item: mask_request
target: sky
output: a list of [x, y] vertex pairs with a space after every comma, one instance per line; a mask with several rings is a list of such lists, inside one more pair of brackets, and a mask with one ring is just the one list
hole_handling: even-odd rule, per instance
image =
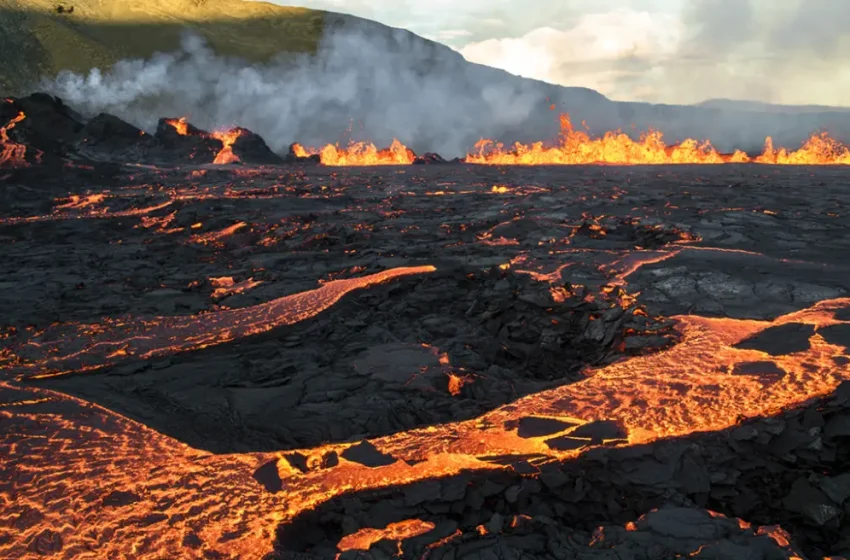
[[470, 61], [497, 67], [518, 75], [567, 86], [590, 87], [615, 100], [690, 104], [713, 98], [729, 98], [787, 104], [814, 104], [850, 106], [850, 15], [850, 0], [378, 0], [271, 0], [277, 3], [348, 13], [406, 29], [454, 48]]

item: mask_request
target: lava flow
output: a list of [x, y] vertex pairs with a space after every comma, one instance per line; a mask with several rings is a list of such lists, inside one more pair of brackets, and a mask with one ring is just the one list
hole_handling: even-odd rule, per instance
[[15, 367], [7, 369], [38, 378], [51, 377], [75, 371], [85, 371], [111, 364], [133, 357], [145, 359], [204, 348], [268, 331], [277, 327], [302, 321], [326, 310], [351, 291], [364, 288], [406, 275], [432, 272], [436, 269], [430, 265], [386, 270], [369, 276], [331, 281], [314, 290], [286, 296], [252, 307], [228, 310], [201, 316], [159, 317], [143, 320], [130, 318], [122, 319], [108, 319], [98, 324], [58, 324], [12, 351], [17, 357], [10, 360]]
[[0, 127], [0, 167], [26, 167], [29, 165], [25, 158], [26, 150], [26, 146], [12, 141], [8, 135], [8, 131], [14, 128], [16, 124], [22, 121], [26, 118], [24, 112], [19, 112], [19, 114], [8, 122], [5, 126]]
[[[749, 418], [773, 414], [833, 391], [840, 382], [850, 378], [844, 347], [830, 342], [832, 328], [850, 325], [834, 318], [837, 311], [850, 306], [850, 298], [826, 301], [771, 322], [679, 316], [684, 342], [662, 353], [638, 357], [593, 371], [585, 380], [521, 399], [474, 420], [418, 429], [372, 440], [373, 446], [395, 462], [374, 468], [341, 458], [336, 465], [303, 473], [289, 465], [287, 455], [271, 453], [213, 455], [198, 451], [99, 407], [46, 390], [0, 383], [0, 389], [37, 404], [0, 410], [9, 428], [0, 438], [4, 460], [0, 485], [7, 517], [18, 528], [0, 540], [0, 555], [26, 557], [28, 548], [79, 558], [112, 557], [182, 557], [187, 541], [201, 557], [203, 552], [257, 559], [271, 551], [275, 527], [340, 494], [409, 483], [466, 471], [508, 469], [498, 458], [507, 455], [567, 460], [598, 446], [629, 446], [662, 438], [725, 429]], [[781, 325], [811, 327], [807, 349], [776, 357], [739, 343]], [[356, 532], [340, 542], [340, 548], [360, 549], [380, 535], [400, 538], [425, 531], [427, 522], [409, 520], [382, 529]], [[519, 436], [516, 425], [529, 417], [561, 422], [561, 428], [544, 436]], [[269, 492], [253, 480], [252, 472], [272, 460], [282, 484], [279, 491]], [[321, 456], [353, 446], [349, 442], [301, 451], [303, 456]], [[733, 374], [736, 365], [764, 364], [747, 374]], [[306, 313], [304, 302], [293, 302]]]
[[327, 145], [320, 149], [306, 148], [299, 144], [293, 144], [292, 151], [298, 157], [305, 158], [316, 154], [320, 156], [321, 163], [328, 166], [360, 166], [383, 165], [405, 165], [412, 164], [415, 159], [415, 153], [395, 138], [389, 147], [384, 149], [378, 149], [374, 144], [367, 142], [352, 142], [345, 148], [334, 145]]
[[219, 165], [237, 163], [241, 161], [239, 157], [233, 153], [233, 145], [236, 141], [243, 133], [243, 129], [239, 128], [235, 128], [227, 131], [218, 131], [211, 133], [211, 136], [222, 142], [223, 146], [221, 150], [216, 156], [213, 163]]
[[661, 131], [651, 130], [645, 133], [636, 141], [621, 131], [608, 131], [602, 137], [592, 138], [587, 132], [575, 130], [567, 113], [560, 116], [561, 128], [560, 137], [555, 145], [547, 146], [542, 142], [527, 144], [516, 143], [511, 147], [486, 139], [479, 140], [473, 153], [467, 154], [464, 162], [476, 164], [504, 165], [595, 164], [599, 163], [629, 165], [642, 164], [688, 164], [759, 163], [771, 164], [822, 165], [850, 164], [850, 149], [824, 133], [812, 135], [798, 150], [774, 149], [772, 139], [767, 137], [762, 155], [752, 158], [739, 149], [729, 155], [718, 152], [709, 141], [700, 142], [693, 139], [687, 139], [676, 145], [665, 145]]
[[[198, 134], [204, 137], [213, 138], [221, 142], [222, 147], [213, 160], [213, 164], [220, 165], [238, 163], [242, 160], [233, 152], [233, 146], [237, 139], [245, 133], [245, 130], [239, 127], [235, 127], [227, 130], [219, 130], [209, 133], [194, 131]], [[189, 129], [189, 124], [186, 117], [182, 117], [178, 119], [166, 119], [165, 122], [172, 127], [180, 136], [189, 136], [193, 134]]]

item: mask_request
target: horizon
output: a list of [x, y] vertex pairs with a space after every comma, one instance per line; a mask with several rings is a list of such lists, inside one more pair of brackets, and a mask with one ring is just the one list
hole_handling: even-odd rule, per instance
[[452, 48], [469, 61], [501, 69], [521, 77], [536, 79], [558, 85], [594, 89], [612, 100], [662, 104], [691, 105], [710, 100], [730, 100], [785, 105], [850, 107], [850, 62], [840, 54], [850, 47], [850, 4], [835, 0], [793, 0], [782, 6], [763, 0], [598, 0], [590, 9], [573, 0], [554, 5], [543, 0], [529, 0], [520, 7], [506, 0], [432, 0], [428, 2], [401, 0], [267, 0], [272, 3], [345, 13], [404, 29]]

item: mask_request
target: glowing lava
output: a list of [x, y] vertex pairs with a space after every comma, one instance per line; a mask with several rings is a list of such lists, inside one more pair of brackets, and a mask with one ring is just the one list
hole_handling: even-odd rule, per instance
[[[398, 460], [380, 468], [342, 460], [335, 466], [303, 473], [291, 467], [282, 453], [214, 455], [198, 451], [105, 409], [50, 391], [0, 382], [0, 391], [18, 393], [17, 400], [35, 404], [0, 409], [7, 430], [0, 434], [0, 453], [7, 459], [0, 464], [0, 518], [15, 525], [0, 538], [0, 557], [33, 558], [48, 551], [66, 558], [186, 558], [185, 542], [193, 543], [192, 557], [211, 555], [258, 559], [271, 552], [276, 528], [303, 511], [344, 493], [393, 486], [470, 470], [497, 470], [509, 468], [491, 458], [502, 456], [542, 456], [544, 460], [567, 460], [599, 445], [626, 446], [662, 438], [725, 429], [747, 419], [775, 414], [829, 393], [850, 376], [842, 346], [831, 344], [820, 334], [833, 325], [850, 323], [836, 320], [833, 313], [850, 305], [850, 298], [825, 301], [771, 322], [678, 316], [683, 342], [667, 351], [618, 362], [591, 372], [585, 380], [523, 398], [474, 420], [422, 428], [371, 440], [376, 449]], [[780, 356], [735, 346], [741, 341], [784, 323], [813, 326], [808, 349]], [[427, 528], [411, 520], [390, 528], [358, 532], [341, 541], [342, 547], [360, 548], [376, 538], [401, 538]], [[516, 422], [530, 416], [553, 418], [566, 422], [563, 432], [539, 437], [519, 437]], [[253, 471], [273, 460], [283, 483], [279, 492], [269, 492], [252, 478]], [[288, 300], [286, 307], [306, 317], [316, 310], [317, 299], [327, 303], [326, 285], [304, 299]], [[732, 374], [734, 364], [771, 361], [786, 374], [777, 377], [775, 368], [764, 368], [764, 374]], [[586, 432], [602, 421], [622, 432], [593, 439]], [[147, 337], [174, 336], [176, 325], [157, 324], [145, 332]], [[332, 450], [340, 452], [353, 443], [342, 443], [303, 451], [304, 456], [320, 456]], [[236, 311], [226, 315], [230, 331], [245, 330]], [[189, 318], [195, 330], [204, 318]], [[55, 358], [47, 357], [40, 367], [49, 367]]]
[[[214, 131], [211, 133], [199, 133], [200, 137], [213, 138], [221, 142], [222, 147], [213, 160], [213, 164], [222, 165], [227, 164], [238, 163], [242, 160], [233, 152], [233, 146], [237, 139], [245, 133], [244, 129], [238, 127], [230, 129]], [[189, 125], [186, 117], [181, 117], [177, 119], [165, 119], [165, 123], [171, 126], [181, 136], [190, 136]]]
[[[35, 377], [49, 377], [75, 371], [85, 371], [117, 362], [130, 357], [148, 358], [204, 348], [260, 333], [307, 319], [329, 308], [351, 291], [364, 288], [407, 275], [428, 273], [436, 270], [432, 265], [391, 269], [363, 277], [329, 281], [317, 289], [283, 297], [255, 306], [196, 316], [156, 317], [144, 320], [135, 318], [107, 319], [98, 324], [76, 324], [56, 325], [16, 349], [19, 365], [18, 372], [26, 372]], [[47, 341], [41, 340], [46, 333]]]
[[319, 153], [321, 163], [328, 166], [360, 166], [383, 165], [408, 165], [413, 163], [415, 159], [415, 153], [395, 138], [389, 147], [384, 149], [378, 149], [374, 144], [367, 142], [353, 142], [344, 148], [334, 145], [327, 145], [320, 149], [306, 148], [297, 143], [292, 146], [293, 153], [299, 157], [306, 157]]
[[474, 151], [466, 156], [465, 162], [476, 164], [509, 165], [592, 164], [598, 163], [627, 165], [642, 164], [688, 164], [753, 163], [823, 165], [850, 164], [850, 149], [824, 133], [811, 136], [798, 151], [790, 151], [784, 149], [774, 150], [771, 138], [767, 139], [763, 154], [753, 159], [739, 149], [730, 154], [719, 153], [708, 141], [700, 142], [691, 138], [675, 145], [665, 145], [661, 132], [653, 130], [646, 132], [637, 141], [620, 131], [608, 131], [602, 137], [592, 138], [588, 133], [575, 130], [568, 114], [560, 116], [561, 130], [557, 144], [546, 146], [542, 141], [529, 144], [515, 143], [511, 148], [484, 138], [476, 143]]
[[172, 126], [179, 135], [184, 136], [189, 135], [188, 126], [188, 122], [186, 117], [181, 117], [177, 119], [166, 119], [165, 121], [168, 125]]
[[25, 161], [26, 146], [12, 141], [8, 135], [8, 131], [14, 128], [16, 124], [22, 121], [26, 118], [25, 113], [21, 111], [4, 126], [0, 127], [0, 167], [27, 167], [29, 164]]
[[342, 552], [350, 550], [369, 550], [372, 545], [383, 540], [392, 540], [399, 541], [427, 533], [435, 528], [435, 523], [423, 521], [416, 519], [410, 519], [390, 524], [383, 529], [365, 528], [344, 537], [339, 541], [337, 548]]
[[226, 131], [219, 131], [211, 133], [212, 137], [217, 139], [222, 142], [223, 147], [216, 156], [213, 162], [215, 164], [228, 164], [240, 162], [240, 158], [233, 152], [232, 147], [235, 142], [244, 132], [242, 128], [236, 128]]

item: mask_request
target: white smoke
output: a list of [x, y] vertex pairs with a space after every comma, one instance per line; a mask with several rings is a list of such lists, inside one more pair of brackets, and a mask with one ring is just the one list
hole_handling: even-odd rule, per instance
[[506, 142], [556, 139], [558, 130], [557, 112], [569, 111], [574, 123], [588, 122], [592, 134], [622, 128], [634, 136], [650, 127], [663, 131], [669, 143], [687, 138], [710, 139], [717, 148], [728, 152], [736, 148], [759, 151], [767, 135], [781, 145], [795, 148], [815, 130], [828, 130], [843, 141], [850, 139], [850, 113], [775, 114], [732, 107], [716, 109], [637, 103], [615, 103], [589, 88], [567, 88], [513, 76], [504, 71], [467, 62], [458, 52], [401, 30], [358, 20], [327, 33], [315, 55], [287, 56], [260, 65], [219, 57], [198, 36], [185, 36], [180, 52], [156, 55], [147, 60], [123, 60], [106, 73], [95, 69], [85, 76], [66, 72], [39, 87], [58, 96], [83, 114], [110, 113], [151, 131], [160, 117], [186, 116], [193, 124], [209, 131], [239, 125], [260, 134], [272, 149], [282, 154], [293, 141], [311, 146], [365, 139], [385, 147], [395, 136], [418, 153], [435, 151], [446, 157], [466, 154], [482, 136]]
[[554, 124], [556, 120], [548, 111], [544, 93], [534, 83], [513, 79], [498, 70], [496, 80], [489, 69], [470, 65], [452, 49], [426, 41], [406, 31], [391, 29], [355, 23], [327, 34], [315, 56], [300, 55], [257, 65], [217, 56], [199, 36], [185, 35], [180, 52], [153, 56], [147, 60], [123, 60], [106, 73], [96, 69], [85, 75], [65, 72], [40, 87], [64, 99], [71, 106], [84, 113], [109, 112], [150, 131], [159, 117], [187, 116], [192, 123], [206, 130], [238, 125], [260, 134], [274, 151], [284, 151], [293, 140], [309, 145], [347, 140], [346, 131], [355, 122], [350, 137], [387, 145], [395, 136], [417, 151], [435, 151], [452, 155], [465, 153], [481, 135], [516, 128], [526, 121], [532, 112], [541, 113]]

